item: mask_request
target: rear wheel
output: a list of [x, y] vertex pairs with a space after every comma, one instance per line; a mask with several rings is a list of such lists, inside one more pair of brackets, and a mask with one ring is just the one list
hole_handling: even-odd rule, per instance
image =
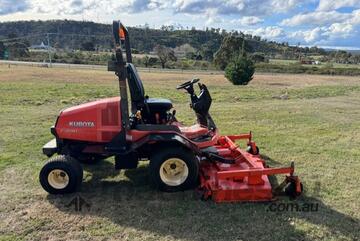
[[77, 160], [69, 156], [60, 155], [50, 158], [40, 171], [39, 177], [40, 183], [44, 190], [51, 194], [62, 194], [75, 192], [80, 186], [82, 181], [83, 175], [83, 170], [81, 166], [77, 161]]
[[249, 144], [246, 150], [247, 152], [253, 155], [258, 155], [259, 153], [259, 149], [256, 145], [256, 149], [252, 148], [251, 144], [250, 146]]
[[180, 191], [188, 189], [192, 187], [197, 183], [199, 168], [199, 162], [191, 151], [181, 147], [172, 147], [170, 148], [165, 148], [160, 150], [150, 158], [150, 176], [153, 183], [158, 189], [162, 191], [171, 192]]

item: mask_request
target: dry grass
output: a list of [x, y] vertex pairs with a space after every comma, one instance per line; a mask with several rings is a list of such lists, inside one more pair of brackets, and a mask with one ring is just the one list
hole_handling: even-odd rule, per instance
[[[34, 81], [35, 79], [41, 82], [54, 81], [58, 82], [83, 83], [89, 83], [98, 82], [105, 83], [114, 82], [113, 74], [110, 72], [96, 70], [66, 69], [68, 68], [56, 69], [37, 67], [29, 67], [12, 65], [9, 69], [6, 65], [0, 65], [1, 80], [2, 82], [11, 81]], [[250, 85], [290, 86], [297, 87], [323, 85], [344, 85], [358, 84], [360, 77], [344, 76], [309, 75], [293, 74], [256, 74]], [[215, 74], [205, 74], [201, 72], [195, 72], [193, 73], [185, 72], [181, 74], [177, 73], [171, 73], [167, 72], [163, 73], [151, 73], [144, 71], [141, 75], [142, 78], [150, 83], [167, 83], [171, 84], [191, 79], [197, 77], [203, 80], [204, 83], [215, 85], [230, 85], [223, 75]]]
[[[188, 96], [174, 89], [176, 85], [195, 76], [199, 77], [208, 85], [214, 100], [211, 112], [223, 134], [239, 133], [253, 130], [261, 150], [271, 165], [285, 165], [295, 159], [297, 171], [305, 184], [306, 194], [295, 203], [319, 203], [319, 212], [269, 212], [267, 203], [253, 203], [217, 204], [199, 201], [192, 191], [172, 194], [159, 193], [148, 185], [146, 161], [136, 170], [114, 171], [112, 159], [103, 162], [98, 166], [84, 166], [85, 176], [81, 192], [72, 195], [56, 196], [49, 195], [43, 191], [38, 182], [38, 173], [46, 158], [41, 153], [41, 146], [51, 138], [49, 131], [60, 109], [93, 99], [117, 95], [118, 86], [112, 73], [101, 71], [15, 67], [0, 66], [0, 240], [225, 240], [359, 240], [360, 220], [359, 182], [360, 158], [360, 97], [360, 81], [357, 77], [290, 75], [256, 75], [250, 86], [233, 86], [220, 75], [157, 73], [141, 73], [148, 94], [155, 97], [164, 97], [173, 99], [180, 119], [188, 123], [194, 122], [194, 117], [188, 106]], [[79, 212], [66, 206], [75, 195], [81, 195], [92, 207]], [[288, 91], [289, 100], [278, 100], [271, 97]], [[294, 203], [281, 197], [277, 203]], [[314, 189], [319, 182], [321, 191]]]

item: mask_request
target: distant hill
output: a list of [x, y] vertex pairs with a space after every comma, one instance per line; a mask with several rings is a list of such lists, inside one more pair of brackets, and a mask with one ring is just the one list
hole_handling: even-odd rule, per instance
[[[160, 29], [156, 29], [129, 27], [132, 48], [141, 53], [149, 53], [158, 44], [167, 46], [173, 48], [185, 44], [189, 44], [200, 52], [205, 59], [211, 60], [212, 56], [219, 48], [224, 37], [229, 34], [237, 35], [247, 40], [250, 52], [259, 52], [271, 57], [278, 55], [282, 55], [286, 58], [295, 58], [299, 53], [308, 54], [327, 54], [324, 50], [315, 47], [309, 48], [303, 48], [290, 46], [286, 43], [280, 43], [264, 40], [258, 36], [254, 36], [237, 32], [228, 33], [219, 29], [195, 30], [174, 30], [170, 27]], [[66, 20], [51, 20], [49, 21], [27, 21], [5, 22], [0, 23], [0, 39], [6, 39], [10, 37], [26, 37], [18, 41], [25, 41], [30, 45], [39, 44], [42, 42], [47, 43], [47, 38], [46, 33], [50, 33], [49, 37], [51, 46], [57, 48], [73, 50], [74, 49], [80, 49], [84, 42], [91, 42], [99, 49], [108, 50], [112, 48], [111, 25], [89, 22]]]
[[348, 47], [344, 47], [343, 50], [341, 47], [334, 49], [336, 48], [327, 47], [323, 47], [323, 49], [327, 52], [345, 51], [352, 54], [356, 55], [360, 54], [360, 50], [354, 49], [349, 49]]
[[[83, 42], [90, 41], [102, 49], [111, 49], [113, 44], [111, 33], [111, 25], [89, 22], [62, 20], [54, 21], [28, 21], [6, 22], [0, 23], [0, 40], [10, 37], [25, 37], [30, 45], [43, 43], [47, 42], [46, 33], [50, 33], [50, 44], [58, 48], [71, 49], [80, 49]], [[176, 30], [176, 31], [129, 27], [132, 48], [140, 52], [150, 52], [158, 44], [173, 48], [187, 43], [197, 49], [208, 48], [212, 48], [215, 52], [220, 46], [223, 36], [215, 30], [210, 31], [190, 30]]]
[[349, 50], [346, 52], [349, 52], [354, 55], [360, 55], [360, 50]]

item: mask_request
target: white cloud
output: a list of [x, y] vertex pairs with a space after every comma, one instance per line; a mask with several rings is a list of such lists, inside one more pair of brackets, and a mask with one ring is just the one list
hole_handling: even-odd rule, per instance
[[280, 25], [293, 27], [296, 26], [318, 26], [314, 28], [306, 30], [300, 30], [289, 34], [289, 38], [291, 38], [308, 43], [315, 43], [320, 41], [325, 42], [329, 41], [333, 41], [354, 37], [358, 34], [358, 28], [356, 27], [360, 25], [360, 9], [359, 9], [349, 13], [342, 13], [332, 10], [328, 12], [320, 11], [316, 11], [311, 13], [303, 14], [299, 14], [288, 19], [283, 20]]
[[356, 10], [354, 10], [352, 14], [352, 18], [348, 20], [348, 23], [356, 25], [360, 25], [360, 9]]
[[[189, 14], [195, 16], [202, 16], [205, 20], [205, 26], [216, 24], [225, 23], [223, 24], [230, 23], [232, 26], [237, 25], [243, 27], [251, 25], [255, 25], [263, 22], [264, 16], [269, 16], [273, 14], [287, 12], [304, 3], [313, 0], [304, 0], [301, 4], [296, 0], [284, 0], [280, 1], [276, 0], [169, 0], [168, 3], [167, 8], [172, 9], [175, 13], [182, 14]], [[219, 18], [222, 16], [236, 17], [241, 16], [241, 18], [228, 21]]]
[[240, 14], [248, 16], [259, 16], [273, 13], [286, 12], [290, 10], [299, 5], [298, 1], [294, 0], [286, 0], [282, 1], [274, 0], [175, 0], [172, 5], [177, 13], [187, 13], [194, 14], [205, 13], [210, 9], [214, 9], [217, 14], [225, 15], [230, 14]]
[[162, 9], [168, 6], [168, 1], [162, 0], [136, 0], [124, 1], [102, 0], [40, 0], [33, 0], [32, 3], [33, 9], [38, 12], [45, 13], [53, 13], [65, 15], [74, 15], [81, 14], [87, 11], [100, 11], [104, 13], [140, 13], [140, 12], [158, 9]]
[[[113, 0], [29, 0], [32, 4], [32, 10], [28, 13], [46, 14], [50, 15], [53, 14], [59, 16], [73, 16], [77, 18], [83, 16], [114, 15], [125, 14], [129, 15], [142, 13], [142, 14], [160, 10], [176, 13], [180, 15], [191, 15], [191, 17], [196, 17], [203, 20], [203, 24], [207, 26], [210, 25], [228, 24], [244, 26], [255, 25], [263, 21], [264, 16], [270, 16], [271, 14], [289, 11], [300, 5], [297, 0], [284, 0], [279, 2], [278, 0], [126, 0], [117, 1]], [[221, 19], [225, 16], [232, 18], [241, 16], [235, 21]], [[0, 0], [1, 1], [12, 1], [10, 0]], [[303, 0], [306, 2], [311, 0]]]
[[268, 39], [272, 39], [272, 40], [284, 37], [285, 33], [283, 29], [279, 27], [275, 26], [269, 26], [263, 28], [263, 27], [252, 30], [246, 30], [245, 33], [251, 34], [253, 35], [260, 36], [263, 38]]
[[43, 13], [49, 13], [63, 15], [72, 15], [81, 14], [89, 10], [96, 9], [99, 5], [98, 6], [99, 3], [95, 0], [74, 0], [70, 1], [52, 0], [35, 0], [33, 2], [32, 1], [33, 11]]
[[[287, 12], [295, 7], [300, 5], [300, 1], [296, 0], [283, 0], [279, 1], [272, 1], [271, 6], [274, 9], [279, 12]], [[304, 1], [302, 2], [306, 2], [308, 1]]]
[[345, 38], [351, 34], [354, 30], [352, 25], [347, 23], [334, 23], [328, 28], [326, 34], [331, 36], [335, 36], [335, 35], [340, 37]]
[[119, 8], [121, 8], [121, 10], [126, 11], [133, 13], [134, 13], [151, 10], [162, 9], [169, 6], [169, 1], [163, 0], [131, 0], [122, 3], [119, 0]]
[[309, 30], [302, 31], [302, 30], [291, 33], [289, 35], [290, 38], [300, 40], [305, 40], [306, 44], [307, 43], [315, 42], [321, 40], [325, 30], [323, 28], [317, 27], [315, 29]]
[[23, 11], [27, 10], [30, 6], [27, 0], [1, 0], [0, 3], [0, 15], [5, 15]]
[[260, 23], [264, 22], [264, 20], [258, 17], [254, 16], [246, 16], [239, 19], [236, 19], [229, 21], [233, 24], [237, 24], [243, 26], [255, 25]]
[[322, 11], [326, 11], [339, 9], [343, 7], [360, 7], [360, 0], [320, 0], [319, 3], [317, 10]]
[[288, 37], [295, 40], [300, 41], [304, 41], [307, 43], [316, 43], [320, 41], [324, 42], [325, 41], [348, 38], [350, 36], [354, 33], [354, 29], [352, 25], [345, 23], [335, 23], [327, 27], [317, 27], [313, 29], [307, 30], [301, 30], [290, 33], [289, 33]]
[[287, 19], [284, 19], [281, 23], [281, 25], [288, 26], [297, 26], [306, 24], [315, 25], [326, 25], [330, 24], [334, 22], [344, 21], [351, 17], [352, 15], [353, 14], [345, 13], [340, 13], [335, 11], [332, 11], [328, 12], [314, 12], [302, 14], [299, 14]]
[[[235, 29], [273, 40], [286, 41], [293, 43], [300, 42], [321, 45], [345, 45], [359, 46], [358, 38], [360, 30], [360, 0], [236, 0], [0, 0], [0, 21], [16, 20], [49, 19], [66, 19], [87, 20], [109, 23], [114, 19], [120, 18], [128, 25], [142, 25], [147, 22], [154, 28], [172, 22], [181, 24], [177, 28], [194, 26], [199, 29], [207, 26], [224, 29]], [[318, 3], [317, 10], [310, 10], [306, 3]], [[281, 19], [283, 15], [278, 13], [286, 13], [287, 19]], [[274, 27], [274, 21], [280, 21], [279, 25]], [[343, 11], [345, 6], [347, 11]]]

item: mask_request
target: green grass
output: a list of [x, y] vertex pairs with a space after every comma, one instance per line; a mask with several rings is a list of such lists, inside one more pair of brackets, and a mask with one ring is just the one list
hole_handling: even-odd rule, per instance
[[308, 65], [284, 61], [272, 61], [269, 63], [257, 63], [256, 68], [259, 72], [268, 73], [279, 73], [298, 74], [302, 74], [325, 75], [332, 75], [353, 76], [360, 76], [360, 70], [359, 66], [353, 65], [355, 66], [338, 65], [334, 67], [326, 65]]
[[[147, 162], [142, 162], [140, 168], [121, 172], [114, 170], [112, 158], [94, 166], [84, 166], [84, 181], [81, 191], [76, 194], [58, 196], [48, 195], [38, 184], [38, 174], [46, 158], [41, 153], [41, 146], [52, 138], [49, 129], [61, 109], [90, 100], [117, 95], [118, 87], [113, 74], [100, 71], [30, 68], [20, 67], [9, 69], [0, 66], [0, 240], [198, 240], [360, 240], [360, 218], [359, 184], [360, 156], [360, 79], [355, 77], [343, 77], [276, 75], [256, 75], [254, 81], [248, 86], [232, 86], [220, 75], [205, 75], [195, 74], [203, 79], [213, 96], [212, 115], [223, 134], [237, 134], [252, 130], [261, 152], [272, 166], [288, 165], [293, 159], [296, 164], [296, 170], [305, 185], [305, 195], [295, 202], [302, 204], [311, 202], [319, 204], [319, 212], [268, 212], [268, 203], [249, 203], [217, 204], [198, 200], [193, 191], [178, 193], [159, 193], [148, 185]], [[176, 90], [174, 86], [193, 76], [161, 73], [151, 74], [142, 73], [147, 94], [154, 97], [163, 97], [173, 99], [178, 118], [188, 124], [194, 123], [195, 118], [188, 105], [188, 95]], [[66, 206], [75, 195], [80, 195], [91, 204], [91, 209], [78, 212]], [[285, 93], [289, 96], [287, 101], [275, 97]], [[288, 198], [282, 197], [277, 202], [289, 203]], [[314, 188], [320, 182], [320, 192]]]
[[360, 64], [344, 64], [334, 63], [334, 65], [333, 63], [334, 67], [339, 68], [360, 68]]
[[269, 62], [273, 64], [279, 64], [286, 65], [298, 63], [298, 60], [292, 60], [276, 59], [270, 59]]
[[[273, 64], [286, 65], [296, 64], [300, 62], [297, 60], [293, 60], [275, 59], [271, 59], [270, 58], [269, 63]], [[357, 69], [355, 68], [360, 68], [360, 64], [348, 64], [332, 63], [333, 67], [338, 68], [352, 68]], [[323, 56], [308, 56], [316, 60], [322, 57]], [[322, 65], [317, 67], [322, 67], [327, 65], [327, 63], [322, 63]], [[309, 67], [309, 65], [302, 65], [305, 66]]]

